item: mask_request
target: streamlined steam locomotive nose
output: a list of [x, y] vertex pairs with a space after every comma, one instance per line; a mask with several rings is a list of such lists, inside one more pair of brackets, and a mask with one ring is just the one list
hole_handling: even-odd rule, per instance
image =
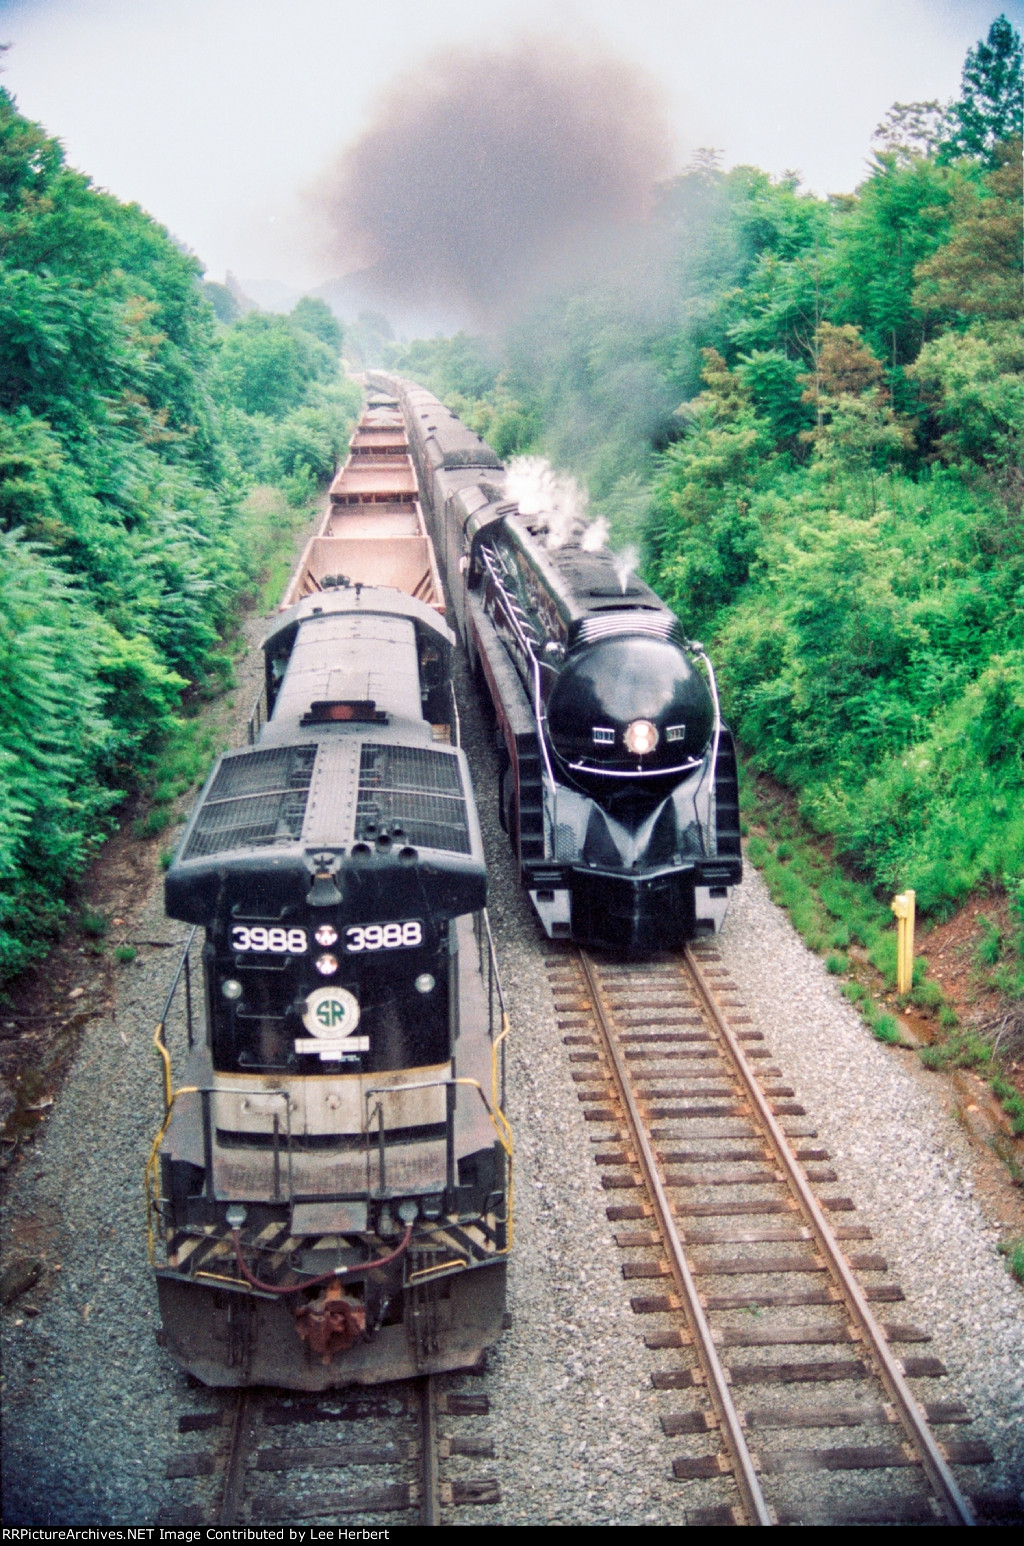
[[645, 766], [671, 768], [703, 754], [710, 740], [714, 722], [713, 704], [704, 678], [682, 649], [671, 641], [629, 633], [600, 641], [570, 657], [553, 688], [548, 706], [548, 727], [553, 747], [569, 763], [585, 760], [597, 766], [645, 760]]

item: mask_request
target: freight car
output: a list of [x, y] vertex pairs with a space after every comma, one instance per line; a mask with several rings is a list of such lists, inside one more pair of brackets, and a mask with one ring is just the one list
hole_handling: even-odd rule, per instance
[[559, 531], [547, 513], [524, 514], [506, 494], [505, 470], [493, 450], [432, 395], [409, 381], [371, 372], [370, 381], [393, 394], [402, 408], [426, 516], [438, 552], [454, 621], [494, 710], [502, 759], [498, 805], [526, 888], [547, 934], [632, 953], [656, 951], [722, 925], [730, 888], [742, 879], [736, 759], [732, 735], [722, 721], [712, 665], [701, 645], [685, 638], [678, 620], [653, 591], [602, 548], [592, 549], [584, 523]]
[[[165, 1118], [148, 1167], [152, 1249], [166, 1346], [182, 1366], [211, 1386], [258, 1384], [317, 1390], [472, 1365], [501, 1332], [511, 1228], [511, 1138], [502, 1110], [505, 1021], [484, 904], [487, 872], [451, 687], [452, 634], [439, 612], [440, 591], [407, 457], [361, 457], [385, 408], [364, 419], [323, 529], [303, 558], [265, 644], [265, 700], [251, 727], [251, 747], [222, 756], [200, 797], [166, 877], [167, 914], [202, 930], [202, 1012], [193, 1013], [191, 941], [157, 1031], [165, 1078]], [[171, 1042], [187, 1042], [180, 1086], [171, 1077]], [[390, 571], [391, 587], [362, 582]]]

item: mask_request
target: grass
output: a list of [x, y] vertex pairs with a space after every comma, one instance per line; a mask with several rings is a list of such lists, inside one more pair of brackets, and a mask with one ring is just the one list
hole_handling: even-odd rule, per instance
[[888, 1044], [900, 1044], [901, 1036], [899, 1023], [895, 1016], [887, 1012], [879, 1012], [869, 1022], [872, 1033], [878, 1040]]
[[1007, 1258], [1007, 1264], [1010, 1272], [1019, 1282], [1024, 1283], [1024, 1238], [1013, 1241], [1009, 1241], [1000, 1245], [999, 1249]]
[[106, 934], [109, 927], [109, 920], [105, 914], [87, 907], [82, 910], [80, 918], [80, 926], [82, 933], [92, 940], [101, 940]]
[[121, 944], [116, 946], [113, 953], [116, 960], [122, 964], [128, 964], [135, 960], [137, 956], [137, 950], [129, 944]]
[[978, 922], [982, 929], [982, 936], [976, 947], [977, 958], [981, 965], [991, 967], [996, 965], [1001, 958], [1004, 942], [1002, 933], [984, 914], [978, 914]]
[[[826, 969], [840, 979], [840, 991], [858, 1009], [875, 1038], [891, 1045], [902, 1045], [899, 1020], [880, 1000], [897, 986], [897, 934], [888, 899], [880, 899], [873, 887], [837, 864], [827, 844], [797, 815], [793, 799], [769, 781], [747, 772], [740, 782], [742, 818], [748, 828], [747, 857], [761, 871], [773, 900], [784, 907], [807, 945], [825, 956]], [[918, 1052], [925, 1066], [936, 1071], [954, 1066], [975, 1068], [985, 1077], [1010, 1120], [1014, 1135], [1024, 1135], [1024, 1101], [1005, 1071], [990, 1040], [960, 1024], [955, 1008], [945, 1002], [940, 984], [926, 976], [926, 961], [915, 957], [911, 990], [896, 1003], [913, 1006], [933, 1019], [935, 1040]], [[1002, 932], [983, 915], [978, 915], [984, 931], [976, 952], [979, 964], [990, 969], [993, 984], [1011, 998], [1024, 998], [1024, 976], [1007, 964], [1007, 942]]]
[[292, 500], [283, 489], [262, 485], [256, 488], [247, 496], [242, 508], [245, 516], [250, 570], [257, 578], [253, 595], [264, 612], [279, 605], [294, 567], [293, 539], [316, 514], [316, 490], [304, 485], [291, 488]]

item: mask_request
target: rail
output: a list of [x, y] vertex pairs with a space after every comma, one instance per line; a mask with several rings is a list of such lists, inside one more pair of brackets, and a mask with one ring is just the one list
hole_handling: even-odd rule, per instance
[[671, 1268], [682, 1294], [707, 1384], [708, 1393], [718, 1419], [747, 1516], [746, 1523], [767, 1526], [773, 1522], [743, 1430], [743, 1424], [732, 1397], [727, 1375], [720, 1359], [674, 1217], [672, 1206], [665, 1189], [645, 1120], [632, 1091], [630, 1076], [610, 1025], [593, 963], [585, 951], [578, 953], [591, 996], [591, 1001], [603, 1034], [630, 1129], [630, 1134], [670, 1257]]
[[914, 1399], [883, 1332], [841, 1250], [838, 1241], [808, 1183], [730, 1025], [722, 1015], [691, 947], [685, 946], [685, 961], [705, 1008], [727, 1050], [740, 1081], [787, 1180], [797, 1198], [840, 1293], [856, 1319], [876, 1367], [950, 1524], [973, 1526], [976, 1522], [969, 1506]]

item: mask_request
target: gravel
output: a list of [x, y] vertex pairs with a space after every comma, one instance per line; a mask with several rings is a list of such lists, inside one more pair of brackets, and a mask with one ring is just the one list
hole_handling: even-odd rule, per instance
[[[175, 953], [150, 945], [120, 971], [116, 1013], [89, 1023], [73, 1070], [44, 1127], [11, 1176], [3, 1230], [32, 1238], [47, 1264], [45, 1281], [4, 1311], [4, 1524], [153, 1524], [160, 1508], [182, 1500], [182, 1483], [163, 1480], [167, 1457], [181, 1447], [176, 1418], [197, 1396], [155, 1341], [156, 1297], [146, 1256], [142, 1172], [161, 1113], [159, 1072], [150, 1041]], [[490, 733], [471, 708], [463, 725], [477, 777], [492, 876], [491, 911], [510, 1014], [509, 1107], [516, 1134], [516, 1248], [510, 1273], [511, 1327], [488, 1362], [489, 1416], [478, 1423], [495, 1441], [496, 1459], [467, 1467], [500, 1478], [501, 1503], [449, 1510], [451, 1522], [471, 1524], [679, 1524], [686, 1509], [728, 1501], [723, 1482], [673, 1482], [670, 1461], [683, 1447], [659, 1430], [660, 1397], [649, 1382], [659, 1357], [642, 1346], [655, 1318], [633, 1315], [592, 1149], [610, 1130], [583, 1121], [543, 966], [549, 950], [513, 877], [506, 839], [497, 826]], [[977, 1418], [969, 1434], [989, 1441], [999, 1465], [985, 1485], [1022, 1486], [1024, 1299], [996, 1252], [996, 1239], [972, 1197], [968, 1139], [943, 1110], [938, 1079], [921, 1071], [911, 1054], [879, 1046], [748, 870], [720, 938], [721, 951], [780, 1067], [832, 1152], [834, 1165], [908, 1297], [899, 1314], [933, 1331], [930, 1348], [951, 1370], [943, 1397], [959, 1396]], [[158, 884], [133, 928], [138, 939], [178, 941], [184, 928], [163, 918]], [[237, 697], [240, 719], [259, 665], [252, 657]]]

